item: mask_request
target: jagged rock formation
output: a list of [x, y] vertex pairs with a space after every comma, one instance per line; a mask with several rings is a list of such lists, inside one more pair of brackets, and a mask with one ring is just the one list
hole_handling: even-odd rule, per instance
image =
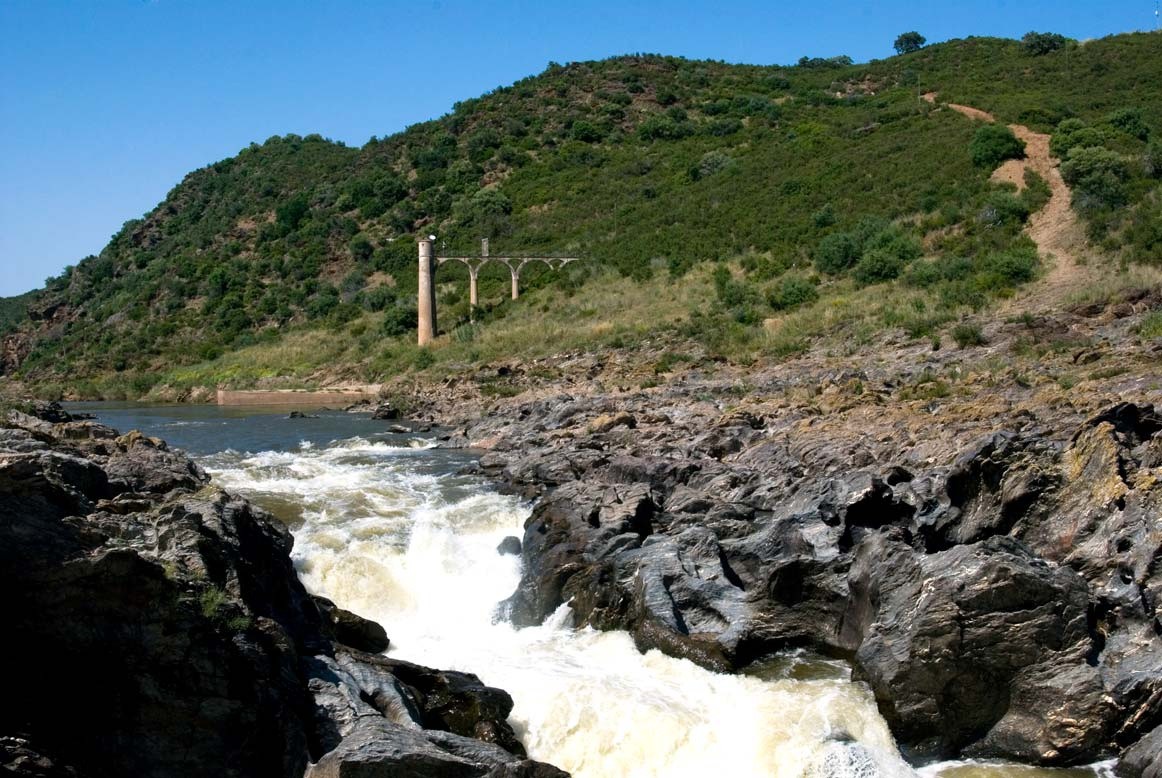
[[1149, 775], [1162, 721], [1162, 624], [1158, 610], [1162, 548], [1162, 419], [1151, 406], [1122, 403], [1088, 418], [1049, 408], [1044, 419], [1023, 408], [1004, 416], [953, 406], [934, 424], [908, 408], [868, 404], [830, 418], [804, 408], [729, 410], [670, 388], [667, 396], [556, 396], [527, 401], [462, 425], [452, 444], [488, 446], [480, 467], [528, 495], [543, 494], [524, 530], [522, 582], [503, 608], [516, 624], [537, 624], [566, 601], [580, 624], [629, 630], [642, 650], [655, 647], [717, 669], [736, 669], [778, 649], [803, 645], [851, 659], [856, 678], [867, 681], [905, 753], [915, 758], [964, 756], [1001, 757], [1051, 765], [1080, 764], [1127, 750], [1125, 775]]
[[283, 526], [249, 502], [214, 488], [197, 465], [159, 440], [74, 418], [54, 406], [39, 406], [32, 415], [12, 411], [0, 426], [0, 583], [10, 600], [6, 621], [9, 699], [0, 712], [0, 765], [20, 776], [232, 776], [273, 775], [556, 776], [561, 771], [529, 760], [506, 721], [512, 699], [469, 674], [442, 672], [361, 652], [386, 649], [384, 629], [306, 594], [290, 562], [291, 536]]

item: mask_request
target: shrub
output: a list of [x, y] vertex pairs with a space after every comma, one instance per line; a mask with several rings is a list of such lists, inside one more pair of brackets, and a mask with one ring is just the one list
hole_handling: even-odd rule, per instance
[[473, 162], [480, 163], [492, 157], [495, 149], [499, 148], [502, 142], [501, 136], [494, 129], [486, 127], [469, 136], [466, 146], [469, 159]]
[[1035, 246], [1020, 246], [1006, 251], [989, 253], [977, 261], [976, 266], [978, 287], [985, 291], [1002, 291], [1032, 280], [1035, 276], [1039, 261]]
[[812, 219], [816, 227], [822, 229], [834, 225], [837, 220], [834, 210], [830, 204], [826, 204], [812, 215]]
[[894, 279], [899, 276], [903, 269], [905, 264], [904, 260], [899, 256], [887, 248], [873, 248], [865, 252], [855, 266], [852, 275], [861, 284], [868, 285]]
[[994, 168], [1001, 162], [1007, 159], [1019, 159], [1025, 156], [1025, 143], [1018, 139], [1008, 127], [995, 124], [988, 124], [978, 129], [970, 144], [970, 153], [973, 163], [981, 167]]
[[862, 241], [862, 254], [866, 254], [870, 250], [882, 250], [896, 257], [903, 263], [909, 262], [919, 257], [922, 251], [919, 241], [913, 237], [904, 233], [899, 227], [890, 224]]
[[823, 272], [834, 275], [841, 273], [851, 267], [858, 261], [860, 254], [860, 246], [855, 237], [850, 234], [841, 232], [827, 235], [819, 242], [814, 255], [814, 261], [816, 268]]
[[305, 218], [309, 211], [309, 201], [306, 194], [300, 193], [276, 208], [276, 223], [287, 232], [297, 229]]
[[1108, 139], [1107, 132], [1099, 128], [1088, 126], [1079, 119], [1067, 119], [1060, 123], [1051, 137], [1050, 144], [1051, 153], [1061, 159], [1066, 158], [1070, 150], [1075, 147], [1095, 147], [1105, 145]]
[[801, 276], [788, 276], [772, 287], [768, 293], [768, 301], [771, 307], [776, 310], [787, 310], [817, 300], [819, 296], [816, 286], [808, 279]]
[[1029, 216], [1029, 207], [1023, 199], [1007, 191], [998, 191], [990, 194], [985, 205], [977, 216], [977, 221], [986, 226], [994, 228], [1012, 224], [1023, 223]]
[[587, 143], [593, 143], [601, 141], [604, 137], [604, 134], [598, 126], [586, 120], [580, 120], [573, 123], [571, 131], [571, 136], [576, 140]]
[[708, 152], [702, 156], [696, 169], [697, 173], [696, 178], [704, 178], [726, 170], [730, 168], [734, 165], [734, 160], [726, 153], [717, 149]]
[[638, 129], [639, 138], [647, 141], [658, 140], [677, 140], [693, 134], [695, 128], [688, 122], [678, 122], [669, 117], [659, 116], [654, 116], [642, 122]]
[[978, 346], [983, 345], [987, 342], [978, 326], [965, 323], [956, 325], [952, 330], [951, 334], [953, 339], [961, 350], [970, 346]]
[[1059, 166], [1063, 179], [1074, 188], [1074, 205], [1084, 212], [1116, 207], [1125, 204], [1127, 198], [1124, 183], [1129, 176], [1129, 166], [1126, 158], [1114, 151], [1100, 147], [1078, 147], [1071, 148], [1067, 159]]
[[743, 127], [742, 123], [739, 119], [731, 117], [722, 117], [707, 124], [705, 130], [707, 134], [717, 137], [725, 137], [741, 131]]
[[418, 315], [415, 308], [402, 305], [392, 305], [386, 309], [381, 329], [384, 335], [391, 337], [400, 336], [415, 330], [418, 324]]
[[1065, 47], [1068, 41], [1065, 36], [1054, 33], [1041, 33], [1030, 31], [1023, 36], [1021, 40], [1023, 50], [1030, 55], [1039, 56], [1047, 54]]
[[370, 260], [374, 252], [374, 247], [366, 235], [361, 233], [355, 236], [349, 244], [349, 246], [353, 259], [357, 262], [362, 263]]
[[1140, 140], [1145, 140], [1149, 137], [1150, 131], [1149, 127], [1145, 124], [1141, 110], [1137, 108], [1123, 108], [1113, 112], [1106, 117], [1105, 122], [1125, 133]]

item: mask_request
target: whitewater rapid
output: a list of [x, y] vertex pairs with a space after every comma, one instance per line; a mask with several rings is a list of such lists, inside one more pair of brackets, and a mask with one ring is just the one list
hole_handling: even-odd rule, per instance
[[[391, 639], [390, 655], [433, 667], [466, 671], [512, 694], [515, 704], [510, 721], [532, 757], [552, 763], [580, 778], [612, 776], [776, 776], [790, 778], [904, 778], [918, 775], [902, 760], [866, 686], [851, 682], [846, 665], [790, 654], [774, 659], [756, 676], [718, 674], [654, 651], [639, 654], [627, 633], [574, 629], [566, 605], [541, 627], [518, 630], [495, 618], [496, 604], [511, 594], [520, 579], [519, 557], [498, 554], [496, 545], [509, 534], [519, 537], [530, 509], [515, 498], [491, 492], [480, 479], [453, 474], [446, 462], [434, 463], [426, 442], [416, 439], [397, 446], [355, 438], [324, 446], [303, 445], [293, 452], [238, 453], [228, 450], [202, 460], [219, 485], [244, 494], [288, 522], [296, 538], [294, 561], [307, 588], [384, 625]], [[918, 774], [953, 778], [1110, 773], [1106, 765], [1080, 773], [960, 762], [926, 767]]]

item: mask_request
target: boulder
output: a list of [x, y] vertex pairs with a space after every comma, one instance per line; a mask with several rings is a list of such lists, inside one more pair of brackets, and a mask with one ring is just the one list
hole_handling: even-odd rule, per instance
[[1154, 729], [1123, 754], [1116, 767], [1116, 774], [1121, 778], [1162, 778], [1162, 725]]
[[323, 618], [324, 626], [334, 641], [358, 650], [374, 654], [382, 653], [388, 649], [390, 642], [383, 627], [375, 622], [361, 617], [351, 612], [336, 606], [331, 600], [317, 595], [312, 596]]
[[397, 420], [403, 417], [400, 410], [387, 402], [382, 402], [373, 409], [371, 418], [374, 420]]
[[497, 545], [497, 552], [501, 555], [515, 555], [519, 556], [521, 554], [522, 546], [520, 539], [514, 536], [507, 536]]

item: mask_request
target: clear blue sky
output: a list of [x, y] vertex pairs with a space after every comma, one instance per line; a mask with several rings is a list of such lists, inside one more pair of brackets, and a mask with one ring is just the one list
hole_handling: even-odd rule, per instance
[[858, 61], [888, 56], [896, 34], [916, 28], [932, 42], [971, 35], [1019, 36], [1032, 29], [1085, 38], [1154, 27], [1153, 0], [966, 0], [941, 3], [847, 0], [607, 2], [412, 0], [408, 2], [195, 0], [0, 0], [0, 296], [23, 293], [87, 254], [97, 253], [123, 222], [151, 210], [186, 173], [275, 134], [315, 132], [356, 145], [446, 112], [453, 103], [541, 71], [549, 61], [569, 62], [632, 52], [649, 52], [750, 63], [790, 63], [802, 56], [850, 55]]

